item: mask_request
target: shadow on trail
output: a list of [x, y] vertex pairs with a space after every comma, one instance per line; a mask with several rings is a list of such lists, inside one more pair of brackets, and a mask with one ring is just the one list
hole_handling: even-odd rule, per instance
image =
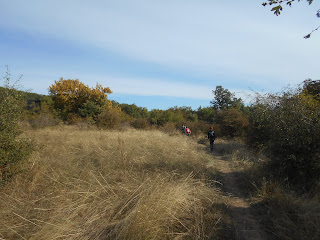
[[262, 233], [259, 223], [262, 220], [254, 213], [255, 211], [253, 208], [249, 207], [250, 208], [244, 207], [234, 207], [230, 206], [228, 210], [229, 214], [233, 216], [233, 225], [231, 226], [234, 232], [233, 233], [234, 240], [269, 240], [273, 239], [264, 232], [264, 230]]
[[224, 160], [229, 160], [231, 154], [232, 154], [235, 152], [244, 148], [244, 144], [236, 142], [228, 143], [221, 142], [215, 143], [214, 142], [213, 151], [210, 151], [209, 142], [205, 142], [199, 141], [197, 142], [203, 146], [203, 148], [202, 149], [208, 153], [210, 153], [214, 155], [215, 156], [221, 157]]
[[244, 144], [243, 143], [235, 142], [220, 142], [216, 143], [215, 141], [213, 153], [220, 156], [227, 155], [229, 155], [236, 151], [244, 148]]
[[[261, 230], [260, 222], [262, 221], [263, 216], [259, 215], [259, 212], [257, 208], [249, 204], [242, 190], [239, 186], [239, 180], [238, 176], [242, 173], [238, 172], [224, 172], [218, 171], [218, 180], [223, 184], [219, 185], [220, 189], [227, 198], [227, 212], [229, 216], [232, 220], [232, 228], [234, 232], [233, 234], [234, 238], [230, 238], [228, 239], [245, 240], [264, 240], [271, 239], [265, 232]], [[230, 230], [230, 226], [225, 226], [229, 228]]]
[[227, 151], [217, 151], [219, 147], [226, 148], [225, 146], [220, 146], [224, 143], [220, 143], [222, 144], [219, 146], [215, 145], [215, 148], [213, 152], [210, 152], [210, 149], [206, 150], [212, 154], [213, 158], [212, 166], [217, 169], [216, 174], [216, 180], [222, 184], [218, 186], [223, 194], [226, 198], [227, 206], [227, 213], [232, 221], [232, 226], [225, 226], [228, 228], [225, 230], [234, 229], [233, 238], [229, 238], [227, 239], [246, 240], [266, 240], [271, 239], [259, 224], [264, 216], [259, 215], [257, 208], [249, 204], [247, 197], [246, 199], [245, 190], [241, 185], [241, 176], [243, 176], [242, 172], [231, 168], [229, 164], [230, 162], [231, 153]]
[[[241, 174], [241, 172], [232, 172], [224, 173], [226, 172], [217, 171], [217, 182], [218, 180], [221, 184], [219, 187], [222, 192], [227, 196], [238, 197], [236, 198], [241, 198], [245, 199], [246, 195], [245, 197], [244, 191], [241, 191], [240, 187], [237, 182], [238, 182]], [[235, 181], [233, 182], [230, 185], [230, 181]]]

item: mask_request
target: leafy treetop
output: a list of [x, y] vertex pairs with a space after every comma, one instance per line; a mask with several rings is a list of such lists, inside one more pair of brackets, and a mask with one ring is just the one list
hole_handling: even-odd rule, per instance
[[215, 95], [214, 99], [209, 103], [211, 103], [213, 108], [217, 110], [222, 110], [231, 108], [240, 108], [243, 106], [243, 102], [241, 98], [236, 98], [233, 92], [232, 94], [228, 89], [225, 89], [221, 86], [216, 86], [216, 89], [211, 92]]
[[316, 80], [308, 79], [303, 82], [303, 93], [311, 95], [314, 99], [320, 102], [320, 80]]
[[59, 110], [64, 114], [75, 113], [79, 113], [79, 109], [83, 108], [86, 104], [91, 103], [89, 104], [94, 104], [101, 107], [111, 102], [107, 99], [107, 94], [113, 93], [112, 92], [109, 87], [105, 88], [101, 85], [97, 83], [95, 88], [91, 88], [88, 86], [82, 83], [77, 79], [73, 80], [74, 79], [67, 79], [67, 81], [61, 77], [59, 81], [55, 81], [55, 83], [49, 87], [49, 92], [53, 99], [54, 107]]

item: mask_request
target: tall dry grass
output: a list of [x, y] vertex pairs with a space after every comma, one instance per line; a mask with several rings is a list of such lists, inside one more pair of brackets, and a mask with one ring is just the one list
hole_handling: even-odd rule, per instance
[[252, 201], [252, 206], [260, 210], [260, 213], [263, 217], [261, 223], [265, 230], [270, 233], [272, 239], [291, 240], [316, 240], [320, 239], [320, 207], [319, 194], [312, 196], [302, 195], [295, 193], [281, 183], [275, 180], [262, 179], [262, 186], [258, 190]]
[[0, 238], [6, 239], [160, 239], [222, 239], [221, 224], [224, 220], [221, 195], [208, 176], [213, 173], [213, 169], [209, 169], [206, 164], [210, 157], [198, 149], [198, 145], [189, 138], [181, 136], [170, 136], [164, 133], [155, 131], [116, 131], [80, 130], [73, 127], [57, 127], [29, 131], [25, 134], [37, 142], [38, 149], [25, 166], [26, 170], [1, 189], [0, 196]]

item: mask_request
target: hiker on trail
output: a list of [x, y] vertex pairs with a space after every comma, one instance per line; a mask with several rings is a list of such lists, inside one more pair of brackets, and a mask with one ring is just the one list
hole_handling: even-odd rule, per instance
[[187, 127], [185, 129], [185, 134], [188, 136], [190, 136], [191, 132], [191, 129]]
[[184, 135], [185, 134], [185, 130], [187, 127], [183, 124], [182, 123], [181, 131]]
[[216, 136], [215, 135], [214, 128], [215, 127], [211, 126], [209, 131], [208, 134], [208, 138], [210, 142], [210, 147], [211, 151], [213, 151], [213, 147]]

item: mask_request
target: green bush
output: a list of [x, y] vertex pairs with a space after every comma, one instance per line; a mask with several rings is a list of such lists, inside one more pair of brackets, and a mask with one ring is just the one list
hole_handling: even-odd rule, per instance
[[103, 107], [93, 101], [87, 100], [82, 106], [78, 108], [79, 114], [81, 117], [86, 118], [92, 118], [93, 120], [102, 112], [103, 108]]
[[131, 126], [137, 129], [145, 129], [149, 127], [150, 125], [147, 119], [137, 118], [139, 119], [136, 119], [131, 122]]
[[29, 154], [31, 150], [30, 144], [25, 140], [18, 138], [21, 132], [18, 125], [19, 121], [22, 117], [23, 109], [23, 102], [20, 93], [15, 89], [15, 85], [11, 85], [10, 80], [10, 73], [8, 69], [6, 75], [4, 78], [4, 88], [1, 88], [0, 93], [0, 181], [2, 182], [8, 180], [18, 169], [18, 165], [22, 160], [26, 159]]
[[207, 122], [208, 123], [213, 123], [215, 121], [216, 115], [216, 110], [212, 107], [203, 107], [205, 108], [199, 107], [197, 111], [198, 120]]
[[119, 108], [115, 107], [107, 107], [98, 115], [97, 120], [97, 125], [99, 128], [106, 129], [111, 129], [116, 128], [120, 126], [121, 118], [121, 112]]
[[230, 109], [225, 109], [217, 111], [217, 122], [219, 126], [221, 133], [224, 137], [232, 138], [239, 137], [244, 137], [246, 131], [248, 127], [249, 123], [248, 117], [241, 111], [237, 109], [233, 108], [228, 108]]
[[248, 142], [250, 146], [257, 147], [264, 150], [271, 159], [271, 167], [284, 177], [288, 177], [289, 181], [300, 184], [307, 188], [311, 187], [315, 180], [319, 180], [320, 168], [320, 103], [308, 94], [298, 91], [287, 92], [277, 95], [259, 96], [257, 103], [252, 108], [252, 112], [250, 116], [250, 129], [248, 135]]

